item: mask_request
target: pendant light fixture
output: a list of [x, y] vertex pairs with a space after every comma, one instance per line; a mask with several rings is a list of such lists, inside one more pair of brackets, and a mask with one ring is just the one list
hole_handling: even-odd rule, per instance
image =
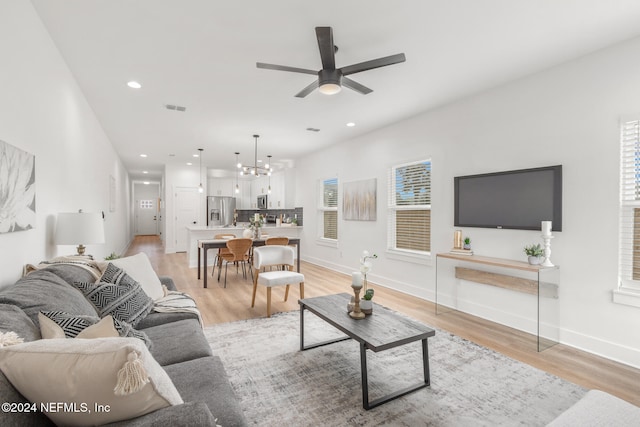
[[241, 163], [239, 161], [239, 152], [235, 152], [236, 158], [236, 178], [235, 193], [238, 194], [239, 194], [240, 191], [238, 181], [238, 177], [239, 171], [241, 167]]
[[259, 135], [253, 135], [255, 141], [254, 144], [254, 165], [244, 166], [240, 163], [237, 163], [237, 167], [240, 169], [240, 175], [250, 174], [254, 176], [267, 175], [270, 173], [270, 169], [269, 165], [263, 166], [258, 165], [257, 146]]
[[199, 156], [200, 162], [199, 160], [200, 168], [200, 183], [198, 188], [198, 192], [201, 193], [205, 192], [204, 191], [204, 188], [202, 182], [202, 154], [203, 150], [204, 149], [200, 148], [197, 150], [200, 152]]

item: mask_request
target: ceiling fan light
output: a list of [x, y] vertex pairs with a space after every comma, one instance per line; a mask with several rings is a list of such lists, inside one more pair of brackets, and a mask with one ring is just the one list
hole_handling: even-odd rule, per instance
[[337, 84], [333, 83], [326, 83], [319, 87], [319, 92], [325, 95], [333, 95], [339, 93], [341, 90], [341, 86]]

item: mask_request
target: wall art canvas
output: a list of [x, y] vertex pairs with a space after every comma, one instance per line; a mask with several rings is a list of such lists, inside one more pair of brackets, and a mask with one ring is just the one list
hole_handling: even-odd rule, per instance
[[35, 174], [35, 156], [17, 148], [5, 142], [0, 140], [0, 233], [8, 233], [26, 230], [34, 228], [36, 219]]
[[343, 216], [344, 220], [369, 221], [376, 221], [376, 207], [377, 203], [376, 199], [377, 183], [377, 179], [371, 179], [344, 183], [343, 190], [343, 202], [342, 206]]

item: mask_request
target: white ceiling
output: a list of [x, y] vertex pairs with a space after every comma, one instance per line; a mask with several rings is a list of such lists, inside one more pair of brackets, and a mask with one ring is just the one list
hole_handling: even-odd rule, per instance
[[[253, 161], [253, 133], [260, 134], [259, 158], [272, 153], [275, 164], [284, 164], [308, 153], [363, 134], [396, 121], [525, 76], [639, 35], [640, 4], [639, 0], [326, 0], [319, 3], [297, 0], [220, 1], [216, 0], [31, 0], [133, 179], [158, 179], [165, 163], [185, 164], [199, 148], [204, 148], [203, 164], [212, 169], [233, 169], [236, 150], [245, 164]], [[302, 100], [293, 96], [314, 80], [314, 76], [255, 68], [256, 61], [312, 69], [321, 69], [315, 26], [333, 27], [337, 67], [404, 52], [407, 62], [349, 76], [375, 91], [363, 96], [347, 89], [330, 97], [316, 91]], [[137, 80], [144, 86], [136, 91], [125, 86], [129, 80]], [[165, 104], [186, 106], [186, 112], [167, 111]], [[307, 132], [308, 127], [319, 128], [320, 132]], [[356, 122], [356, 127], [347, 127], [346, 122]]]

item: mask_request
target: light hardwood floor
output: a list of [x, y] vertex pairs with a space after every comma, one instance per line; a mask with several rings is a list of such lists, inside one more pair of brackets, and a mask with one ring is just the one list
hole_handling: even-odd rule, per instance
[[[536, 350], [535, 337], [525, 333], [473, 316], [457, 312], [436, 315], [433, 303], [376, 285], [376, 302], [406, 314], [428, 325], [442, 329], [589, 389], [601, 389], [640, 406], [640, 370], [561, 344], [539, 353]], [[206, 325], [252, 318], [266, 317], [266, 291], [262, 287], [258, 289], [255, 308], [251, 308], [252, 283], [249, 279], [245, 280], [230, 267], [226, 289], [209, 275], [208, 289], [203, 288], [202, 280], [198, 280], [196, 268], [188, 268], [186, 253], [166, 254], [158, 236], [137, 236], [128, 249], [126, 255], [145, 252], [159, 275], [172, 276], [179, 290], [189, 294], [196, 300]], [[305, 298], [350, 291], [350, 277], [313, 264], [302, 262], [301, 271], [305, 276]], [[273, 290], [272, 312], [299, 310], [297, 286], [292, 286], [287, 303], [283, 301], [285, 288]], [[207, 273], [211, 276], [211, 267]]]

